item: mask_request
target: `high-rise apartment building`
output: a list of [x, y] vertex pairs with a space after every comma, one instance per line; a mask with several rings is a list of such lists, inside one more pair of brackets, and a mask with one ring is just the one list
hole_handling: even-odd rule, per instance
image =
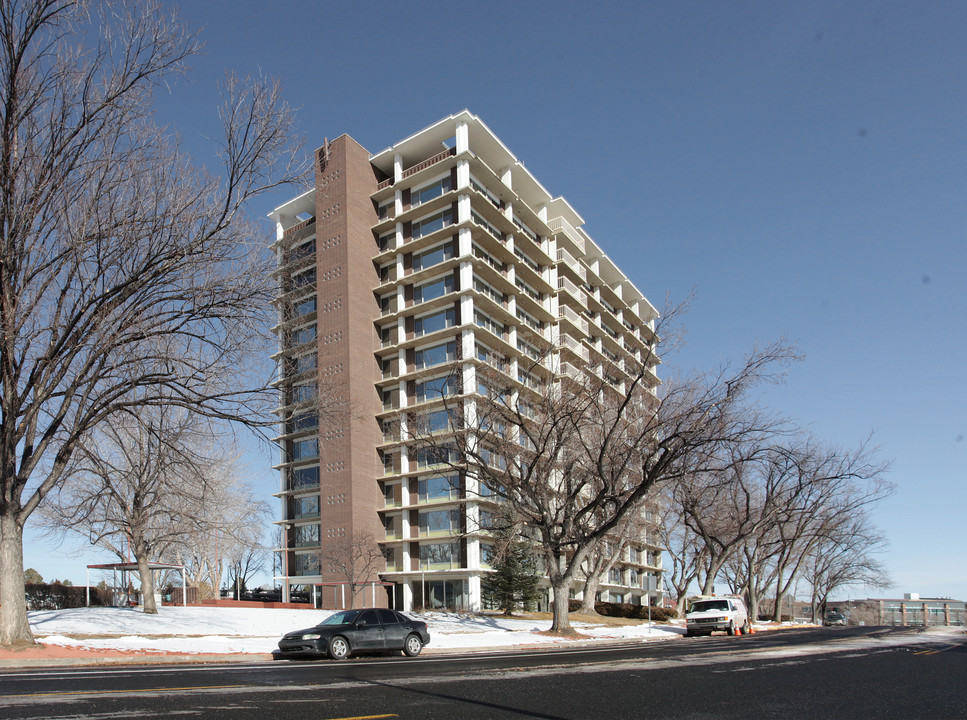
[[[369, 535], [383, 545], [386, 559], [380, 587], [365, 599], [406, 609], [418, 607], [480, 608], [480, 577], [487, 572], [492, 538], [467, 517], [480, 517], [482, 498], [467, 491], [463, 479], [442, 474], [400, 431], [402, 416], [419, 408], [430, 419], [453, 377], [460, 377], [460, 392], [474, 387], [479, 365], [497, 356], [520, 393], [606, 361], [619, 390], [623, 363], [653, 364], [655, 308], [582, 229], [583, 220], [562, 197], [552, 197], [479, 118], [463, 110], [373, 155], [345, 134], [317, 150], [314, 188], [277, 208], [278, 309], [281, 475], [281, 581], [286, 597], [293, 586], [313, 587], [326, 606], [339, 605], [345, 576], [321, 560], [327, 548]], [[639, 604], [660, 596], [661, 551], [650, 529], [634, 540], [600, 583], [602, 599]], [[347, 403], [337, 422], [320, 423], [318, 409], [334, 398]]]

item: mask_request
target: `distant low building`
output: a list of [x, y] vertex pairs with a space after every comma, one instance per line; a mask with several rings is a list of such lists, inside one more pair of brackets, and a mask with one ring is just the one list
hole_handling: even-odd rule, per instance
[[922, 598], [916, 593], [906, 593], [902, 599], [874, 599], [839, 601], [831, 601], [827, 603], [827, 612], [839, 612], [847, 615], [849, 625], [881, 625], [904, 626], [967, 626], [967, 615], [964, 601], [942, 598]]

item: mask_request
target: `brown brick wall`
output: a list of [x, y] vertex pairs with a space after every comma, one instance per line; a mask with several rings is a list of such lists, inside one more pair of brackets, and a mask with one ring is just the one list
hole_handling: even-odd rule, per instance
[[[352, 537], [354, 533], [368, 533], [380, 540], [382, 529], [377, 511], [383, 504], [376, 476], [381, 467], [375, 447], [382, 437], [374, 415], [378, 409], [374, 384], [380, 376], [374, 353], [378, 346], [373, 322], [380, 312], [372, 290], [378, 285], [378, 274], [371, 260], [376, 247], [371, 228], [378, 218], [369, 196], [376, 190], [377, 180], [368, 159], [369, 153], [346, 134], [330, 143], [328, 162], [316, 166], [316, 207], [319, 363], [320, 393], [338, 391], [348, 400], [351, 411], [339, 425], [320, 428], [321, 536], [323, 548], [330, 539]], [[324, 582], [340, 582], [346, 578], [331, 575], [323, 562], [321, 571]]]

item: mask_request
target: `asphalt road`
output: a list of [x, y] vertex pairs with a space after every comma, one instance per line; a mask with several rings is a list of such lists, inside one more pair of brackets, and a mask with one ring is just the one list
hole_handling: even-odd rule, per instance
[[719, 636], [649, 644], [636, 643], [616, 647], [493, 654], [434, 655], [417, 658], [362, 658], [341, 662], [283, 662], [230, 665], [99, 668], [18, 671], [0, 674], [0, 718], [147, 718], [162, 717], [326, 719], [349, 718], [541, 718], [549, 720], [597, 718], [887, 718], [967, 718], [967, 635], [867, 628], [838, 628], [779, 632], [740, 637]]

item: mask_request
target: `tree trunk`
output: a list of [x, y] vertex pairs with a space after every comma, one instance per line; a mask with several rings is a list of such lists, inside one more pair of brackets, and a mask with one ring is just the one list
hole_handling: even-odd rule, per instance
[[138, 552], [136, 547], [136, 557], [141, 583], [141, 589], [143, 608], [143, 612], [147, 614], [158, 614], [158, 609], [155, 601], [154, 582], [153, 571], [149, 569], [149, 560], [146, 552]]
[[6, 514], [0, 517], [0, 646], [31, 645], [35, 643], [28, 621], [25, 599], [25, 585], [23, 561], [23, 528], [14, 516]]
[[593, 573], [586, 579], [584, 585], [582, 603], [578, 612], [585, 614], [597, 614], [595, 608], [595, 600], [600, 581], [600, 576]]
[[678, 594], [676, 601], [676, 611], [679, 616], [683, 617], [685, 613], [685, 608], [687, 596], [684, 592]]
[[576, 634], [569, 624], [569, 599], [570, 581], [560, 575], [552, 579], [553, 599], [552, 609], [553, 617], [550, 632], [563, 635], [571, 635]]

